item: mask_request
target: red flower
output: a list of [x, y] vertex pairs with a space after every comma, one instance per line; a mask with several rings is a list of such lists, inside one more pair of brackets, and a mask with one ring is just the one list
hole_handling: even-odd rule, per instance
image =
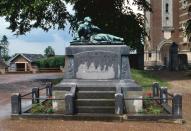
[[147, 92], [146, 95], [146, 96], [151, 97], [152, 95], [152, 93], [151, 92]]

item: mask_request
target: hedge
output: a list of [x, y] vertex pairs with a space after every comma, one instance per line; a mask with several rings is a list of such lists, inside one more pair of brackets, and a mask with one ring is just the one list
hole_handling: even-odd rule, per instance
[[60, 66], [63, 66], [64, 68], [65, 63], [64, 56], [53, 56], [55, 57], [44, 58], [37, 61], [35, 63], [38, 67], [39, 68], [60, 68]]

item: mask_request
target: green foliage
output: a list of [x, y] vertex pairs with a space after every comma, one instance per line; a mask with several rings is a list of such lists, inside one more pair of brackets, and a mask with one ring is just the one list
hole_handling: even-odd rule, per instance
[[64, 29], [67, 17], [68, 17], [68, 12], [66, 11], [66, 7], [62, 0], [0, 0], [0, 17], [5, 16], [6, 21], [10, 23], [9, 27], [8, 28], [12, 30], [14, 33], [15, 31], [17, 35], [24, 34], [29, 31], [33, 28], [40, 28], [46, 31], [47, 31], [51, 28], [53, 28]]
[[49, 113], [54, 113], [54, 110], [52, 108], [52, 100], [49, 100], [42, 103], [39, 103], [33, 104], [31, 109], [31, 113], [46, 113], [51, 114]]
[[145, 98], [144, 96], [143, 105], [143, 110], [139, 111], [139, 113], [144, 114], [151, 114], [158, 115], [163, 112], [164, 112], [163, 108], [155, 102], [152, 100], [150, 100], [151, 97], [146, 96]]
[[148, 113], [149, 113], [153, 114], [158, 115], [162, 112], [162, 108], [158, 106], [150, 106], [148, 109]]
[[[33, 28], [40, 28], [46, 31], [52, 28], [64, 29], [67, 20], [70, 22], [72, 31], [76, 29], [77, 21], [82, 20], [85, 16], [89, 16], [93, 18], [94, 22], [102, 29], [103, 29], [103, 33], [109, 33], [121, 37], [125, 38], [125, 42], [133, 48], [135, 49], [139, 49], [143, 48], [143, 41], [146, 34], [144, 26], [144, 16], [141, 14], [135, 14], [133, 11], [131, 6], [129, 6], [129, 0], [19, 0], [21, 1], [15, 0], [0, 0], [0, 16], [5, 16], [6, 21], [10, 23], [8, 28], [15, 32], [19, 35], [24, 34], [29, 31]], [[140, 10], [151, 11], [150, 4], [145, 0], [133, 0], [133, 4], [138, 6]], [[66, 10], [66, 3], [73, 4], [75, 13], [76, 14], [72, 15]], [[127, 5], [124, 4], [126, 1]]]
[[50, 46], [48, 46], [44, 51], [46, 57], [50, 57], [55, 56], [55, 54], [54, 49]]
[[131, 69], [132, 77], [134, 80], [144, 88], [144, 90], [146, 90], [150, 89], [154, 81], [155, 82], [160, 82], [158, 83], [162, 86], [164, 86], [168, 87], [168, 85], [166, 81], [162, 80], [158, 77], [150, 72], [146, 71], [140, 70]]
[[3, 39], [0, 41], [1, 52], [0, 53], [1, 53], [1, 57], [6, 61], [9, 59], [8, 50], [9, 52], [8, 48], [9, 44], [8, 39], [5, 35], [1, 38]]
[[185, 34], [188, 38], [190, 41], [191, 39], [191, 19], [187, 21], [185, 27]]
[[44, 113], [45, 111], [45, 110], [44, 106], [40, 103], [36, 104], [33, 104], [32, 107], [31, 112], [34, 113]]
[[56, 56], [54, 57], [44, 58], [37, 61], [36, 62], [37, 66], [40, 68], [60, 68], [58, 67], [62, 66], [64, 67], [65, 61], [64, 60], [64, 56]]
[[[102, 29], [104, 33], [108, 33], [112, 34], [116, 36], [122, 37], [124, 38], [126, 43], [135, 49], [142, 49], [143, 47], [142, 42], [143, 44], [144, 38], [146, 34], [144, 26], [144, 16], [141, 14], [135, 14], [132, 9], [128, 5], [124, 5], [125, 1], [129, 4], [129, 0], [78, 0], [68, 0], [68, 2], [70, 2], [75, 5], [74, 6], [75, 14], [71, 20], [70, 21], [72, 24], [72, 28], [76, 29], [77, 22], [81, 20], [86, 16], [91, 16], [89, 17], [93, 18], [93, 22]], [[134, 0], [133, 4], [139, 6], [139, 9], [144, 10], [151, 10], [150, 6], [146, 0]]]
[[154, 103], [149, 99], [152, 97], [145, 96], [143, 101], [144, 105], [142, 106], [147, 107], [148, 107], [152, 105]]

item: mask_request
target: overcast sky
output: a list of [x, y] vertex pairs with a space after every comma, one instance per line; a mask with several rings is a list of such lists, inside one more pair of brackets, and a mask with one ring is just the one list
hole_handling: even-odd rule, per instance
[[[31, 29], [33, 30], [25, 35], [20, 36], [16, 36], [9, 30], [5, 28], [8, 27], [9, 23], [6, 23], [4, 19], [5, 18], [0, 18], [1, 23], [0, 26], [0, 40], [4, 34], [5, 35], [8, 37], [9, 43], [9, 55], [12, 55], [16, 53], [29, 53], [40, 54], [44, 54], [44, 49], [48, 46], [52, 46], [54, 49], [56, 54], [59, 55], [64, 55], [65, 51], [65, 47], [69, 46], [69, 42], [72, 41], [73, 38], [72, 37], [70, 33], [69, 35], [69, 25], [66, 26], [65, 30], [50, 30], [49, 32], [45, 32], [40, 29]], [[72, 6], [67, 6], [67, 8], [70, 12], [74, 12], [72, 10]], [[134, 7], [134, 10], [137, 11], [136, 7]]]

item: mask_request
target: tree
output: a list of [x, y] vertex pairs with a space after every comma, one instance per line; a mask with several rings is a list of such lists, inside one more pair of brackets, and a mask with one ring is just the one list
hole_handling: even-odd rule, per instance
[[188, 36], [189, 42], [191, 39], [191, 19], [189, 19], [186, 23], [185, 27], [185, 31], [187, 38]]
[[54, 49], [50, 46], [48, 46], [44, 51], [46, 57], [50, 57], [55, 56], [55, 54]]
[[0, 45], [1, 51], [0, 49], [1, 53], [0, 51], [1, 54], [1, 56], [6, 62], [9, 58], [8, 51], [8, 46], [9, 44], [8, 39], [5, 34], [2, 38], [1, 42], [0, 40]]
[[[89, 16], [93, 18], [93, 22], [97, 25], [106, 33], [108, 33], [125, 38], [125, 42], [133, 48], [136, 49], [141, 50], [143, 47], [144, 36], [146, 35], [144, 23], [144, 16], [141, 14], [135, 14], [128, 4], [124, 6], [124, 0], [73, 0], [68, 0], [74, 4], [74, 10], [76, 11], [71, 23], [73, 22], [75, 24], [72, 24], [74, 29], [76, 28], [76, 24], [78, 20], [83, 20], [84, 16]], [[151, 11], [150, 5], [144, 0], [134, 0], [133, 4], [138, 6], [140, 10], [146, 10]], [[127, 3], [129, 3], [129, 0], [126, 0]]]
[[33, 28], [40, 28], [46, 31], [47, 31], [51, 28], [55, 28], [56, 27], [59, 29], [64, 29], [66, 21], [67, 18], [69, 14], [66, 10], [65, 3], [61, 0], [1, 0], [0, 3], [0, 16], [5, 16], [5, 20], [10, 23], [8, 29], [11, 29], [14, 33], [15, 31], [17, 35], [24, 34], [29, 31]]
[[[82, 20], [85, 16], [89, 16], [93, 18], [94, 22], [101, 28], [102, 28], [104, 32], [113, 34], [125, 38], [126, 43], [133, 48], [138, 49], [143, 47], [142, 43], [146, 34], [144, 27], [144, 16], [141, 14], [135, 14], [132, 9], [128, 6], [130, 0], [23, 0], [19, 1], [15, 0], [0, 0], [0, 16], [5, 16], [7, 21], [10, 23], [9, 29], [18, 34], [24, 34], [29, 31], [33, 28], [41, 28], [46, 31], [52, 28], [64, 29], [67, 19], [71, 24], [72, 28], [70, 29], [75, 30], [77, 21]], [[150, 5], [146, 0], [133, 0], [133, 4], [138, 6], [140, 10], [151, 10]], [[66, 9], [66, 3], [74, 4], [75, 15], [73, 16], [69, 14]], [[127, 5], [124, 4], [126, 1]]]

